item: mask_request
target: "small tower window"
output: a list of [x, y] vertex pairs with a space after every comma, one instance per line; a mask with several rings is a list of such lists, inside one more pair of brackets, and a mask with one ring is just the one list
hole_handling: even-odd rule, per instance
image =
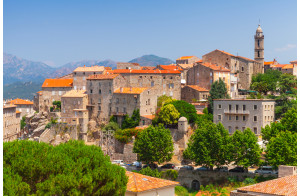
[[258, 48], [260, 45], [260, 40], [257, 40]]
[[260, 51], [258, 51], [258, 57], [260, 57]]

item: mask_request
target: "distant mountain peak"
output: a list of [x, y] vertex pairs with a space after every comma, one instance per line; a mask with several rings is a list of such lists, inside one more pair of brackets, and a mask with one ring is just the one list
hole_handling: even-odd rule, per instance
[[140, 57], [134, 59], [128, 62], [133, 63], [138, 63], [142, 66], [150, 66], [165, 65], [174, 63], [175, 62], [170, 59], [161, 57], [151, 54], [147, 55], [144, 55]]

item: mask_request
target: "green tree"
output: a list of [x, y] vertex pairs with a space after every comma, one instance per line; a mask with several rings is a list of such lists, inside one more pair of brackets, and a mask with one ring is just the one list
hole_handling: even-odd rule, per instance
[[176, 110], [180, 113], [180, 116], [178, 117], [182, 117], [182, 116], [186, 117], [189, 123], [195, 123], [198, 118], [197, 112], [194, 105], [191, 104], [185, 101], [181, 100], [175, 100], [177, 101], [173, 101], [168, 104], [169, 105], [171, 104], [175, 106]]
[[248, 128], [243, 131], [236, 130], [232, 136], [232, 145], [233, 161], [234, 159], [236, 165], [242, 166], [246, 169], [251, 166], [259, 164], [262, 150], [260, 148], [258, 144], [258, 140], [255, 134]]
[[289, 74], [282, 74], [279, 79], [278, 87], [281, 94], [283, 94], [289, 92], [294, 93], [294, 95], [296, 90], [293, 88], [297, 87], [297, 83], [296, 76]]
[[257, 74], [253, 76], [252, 77], [252, 81], [250, 87], [250, 89], [255, 90], [261, 93], [265, 94], [268, 92], [272, 92], [273, 94], [276, 90], [278, 81], [281, 75], [281, 72], [277, 70], [267, 70], [266, 73], [262, 74]]
[[3, 146], [4, 188], [4, 195], [24, 195], [28, 194], [43, 195], [124, 195], [126, 190], [127, 180], [125, 173], [125, 169], [119, 166], [111, 164], [109, 157], [103, 155], [101, 148], [94, 146], [87, 146], [81, 141], [71, 141], [55, 146], [44, 143], [39, 143], [25, 140], [19, 141], [17, 140], [12, 142], [5, 142]]
[[231, 148], [230, 139], [228, 131], [225, 129], [221, 123], [217, 125], [213, 123], [206, 123], [196, 129], [194, 133], [191, 137], [188, 144], [188, 148], [184, 152], [184, 157], [195, 161], [197, 165], [204, 165], [208, 167], [212, 170], [214, 166], [220, 166], [231, 162], [231, 151], [230, 153]]
[[161, 173], [156, 169], [152, 170], [150, 167], [146, 167], [146, 168], [141, 169], [138, 173], [149, 176], [159, 178], [161, 178]]
[[287, 131], [285, 132], [281, 132], [274, 137], [272, 137], [270, 141], [267, 143], [266, 156], [267, 161], [269, 165], [271, 165], [275, 167], [277, 167], [280, 165], [288, 165], [297, 166], [297, 135], [298, 134]]
[[108, 131], [108, 130], [112, 130], [116, 131], [120, 129], [118, 124], [115, 122], [110, 122], [102, 129]]
[[296, 110], [297, 106], [297, 100], [293, 99], [292, 95], [284, 94], [279, 95], [281, 96], [275, 97], [275, 104], [276, 102], [275, 109], [275, 119], [279, 119], [290, 109], [295, 108]]
[[216, 99], [220, 99], [229, 98], [229, 95], [227, 93], [227, 89], [225, 84], [223, 80], [219, 79], [218, 81], [213, 82], [213, 83], [209, 92], [209, 96], [208, 98], [209, 104], [208, 111], [211, 113], [213, 113], [213, 100]]
[[172, 96], [163, 95], [157, 98], [157, 107], [159, 108], [163, 106], [163, 105], [173, 101], [174, 101], [176, 100], [171, 97]]
[[133, 128], [139, 125], [140, 119], [140, 113], [139, 109], [135, 110], [134, 110], [132, 115], [130, 118], [126, 113], [125, 118], [122, 123], [122, 129]]
[[26, 118], [27, 117], [23, 116], [20, 123], [21, 129], [25, 129], [24, 128], [26, 125]]
[[161, 163], [165, 162], [170, 161], [173, 155], [173, 143], [171, 134], [170, 130], [166, 129], [160, 124], [158, 127], [150, 126], [142, 131], [138, 133], [137, 138], [134, 143], [134, 147], [133, 149], [134, 153], [137, 153], [139, 161], [143, 161], [147, 163], [151, 163], [156, 162]]
[[196, 123], [198, 126], [202, 126], [203, 123], [209, 123], [213, 122], [213, 114], [209, 113], [208, 114], [208, 109], [206, 108], [204, 108], [203, 113], [203, 114], [197, 116], [199, 116]]
[[180, 116], [180, 114], [177, 110], [174, 105], [170, 104], [168, 104], [163, 106], [162, 106], [159, 113], [158, 114], [158, 121], [166, 125], [172, 125], [177, 123]]

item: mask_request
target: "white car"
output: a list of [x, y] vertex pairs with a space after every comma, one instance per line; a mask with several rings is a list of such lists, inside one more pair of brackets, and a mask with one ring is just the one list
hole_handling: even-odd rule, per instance
[[142, 167], [142, 163], [137, 161], [134, 162], [130, 165], [135, 166], [138, 168], [141, 168]]
[[272, 166], [262, 166], [256, 170], [255, 169], [255, 173], [264, 174], [278, 174], [278, 171], [273, 169]]

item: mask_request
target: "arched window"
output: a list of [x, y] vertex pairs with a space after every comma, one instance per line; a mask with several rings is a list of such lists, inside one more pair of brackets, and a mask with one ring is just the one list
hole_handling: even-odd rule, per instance
[[191, 186], [192, 189], [195, 190], [199, 190], [200, 188], [200, 184], [198, 180], [193, 180]]

